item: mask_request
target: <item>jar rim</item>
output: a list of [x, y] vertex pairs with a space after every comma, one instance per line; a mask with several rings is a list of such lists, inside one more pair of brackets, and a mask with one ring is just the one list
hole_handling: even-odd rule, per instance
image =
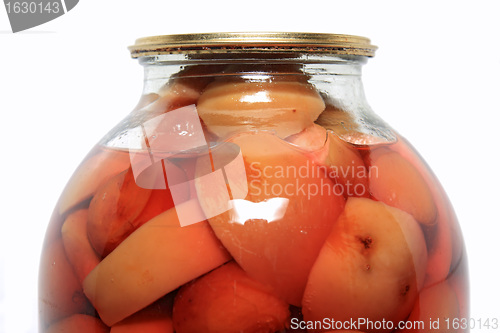
[[133, 58], [166, 54], [234, 53], [247, 53], [251, 52], [264, 53], [283, 53], [296, 52], [362, 56], [373, 57], [377, 48], [368, 38], [360, 36], [340, 34], [296, 32], [218, 32], [214, 33], [175, 34], [145, 37], [137, 39], [134, 44], [128, 48]]

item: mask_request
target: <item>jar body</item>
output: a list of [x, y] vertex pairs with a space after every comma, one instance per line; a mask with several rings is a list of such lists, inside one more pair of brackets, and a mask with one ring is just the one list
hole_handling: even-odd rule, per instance
[[74, 173], [57, 205], [47, 232], [40, 268], [40, 328], [43, 333], [59, 327], [84, 327], [87, 332], [154, 331], [175, 332], [322, 332], [337, 329], [353, 329], [365, 332], [413, 330], [427, 332], [434, 319], [454, 330], [453, 321], [468, 317], [468, 282], [466, 257], [458, 223], [446, 195], [429, 168], [409, 144], [371, 111], [362, 92], [360, 69], [362, 58], [324, 57], [313, 58], [255, 55], [248, 57], [175, 62], [171, 56], [141, 59], [146, 69], [146, 89], [136, 109], [97, 144]]

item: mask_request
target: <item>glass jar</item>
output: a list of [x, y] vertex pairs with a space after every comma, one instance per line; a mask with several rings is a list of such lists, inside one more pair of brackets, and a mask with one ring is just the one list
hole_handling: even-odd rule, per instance
[[463, 240], [452, 208], [438, 181], [411, 145], [373, 112], [364, 97], [360, 68], [376, 50], [367, 38], [343, 35], [299, 33], [221, 33], [159, 36], [139, 39], [129, 50], [145, 69], [145, 86], [137, 107], [98, 143], [72, 175], [57, 205], [47, 231], [40, 267], [39, 304], [40, 332], [238, 332], [323, 332], [337, 329], [358, 330], [363, 332], [418, 331], [463, 331], [460, 320], [468, 317], [468, 271]]

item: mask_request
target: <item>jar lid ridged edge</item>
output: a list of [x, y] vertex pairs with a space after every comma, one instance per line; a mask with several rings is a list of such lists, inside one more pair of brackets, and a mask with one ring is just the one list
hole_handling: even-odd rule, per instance
[[144, 56], [177, 53], [223, 53], [254, 52], [317, 52], [344, 55], [351, 55], [373, 57], [377, 48], [368, 38], [359, 36], [341, 34], [319, 33], [289, 32], [219, 32], [217, 33], [205, 33], [179, 34], [145, 37], [137, 39], [134, 45], [130, 46], [129, 49], [133, 58]]

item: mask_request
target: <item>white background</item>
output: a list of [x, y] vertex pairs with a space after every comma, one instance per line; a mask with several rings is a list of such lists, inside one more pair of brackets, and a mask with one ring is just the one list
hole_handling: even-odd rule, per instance
[[420, 1], [416, 2], [378, 1], [314, 1], [278, 2], [255, 0], [246, 2], [224, 1], [117, 1], [82, 0], [73, 10], [56, 20], [22, 33], [11, 34], [5, 9], [0, 6], [0, 145], [0, 332], [35, 332], [38, 260], [46, 226], [59, 195], [73, 171], [90, 148], [136, 104], [142, 85], [142, 69], [128, 54], [126, 47], [142, 36], [175, 33], [229, 31], [299, 31], [355, 34], [368, 37], [380, 48], [364, 69], [365, 88], [370, 104], [377, 113], [411, 141], [431, 166], [446, 189], [460, 219], [469, 255], [472, 304], [471, 316], [477, 319], [500, 318], [499, 257], [500, 253], [499, 136], [500, 54], [498, 6], [496, 1]]

